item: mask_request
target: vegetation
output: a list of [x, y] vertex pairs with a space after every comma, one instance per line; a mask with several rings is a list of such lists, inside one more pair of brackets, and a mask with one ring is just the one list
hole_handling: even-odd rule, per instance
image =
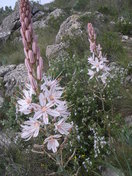
[[[76, 151], [75, 154], [72, 158], [65, 169], [68, 174], [73, 175], [76, 171], [76, 176], [97, 176], [101, 175], [103, 169], [109, 168], [119, 175], [132, 176], [132, 128], [125, 121], [125, 117], [132, 114], [132, 90], [130, 83], [126, 81], [126, 77], [132, 74], [131, 63], [131, 58], [122, 43], [119, 33], [123, 35], [132, 35], [131, 12], [131, 0], [124, 1], [112, 0], [113, 1], [103, 0], [98, 1], [84, 0], [55, 0], [50, 6], [60, 8], [66, 12], [66, 16], [56, 20], [51, 16], [47, 27], [40, 29], [39, 28], [35, 31], [38, 36], [38, 41], [41, 52], [44, 59], [45, 70], [54, 78], [59, 77], [61, 85], [66, 87], [64, 96], [69, 103], [69, 109], [71, 112], [71, 119], [75, 125], [64, 153], [64, 160], [66, 160], [67, 155], [71, 155], [75, 147]], [[31, 147], [36, 142], [41, 143], [42, 141], [41, 137], [26, 143], [21, 141], [16, 134], [20, 133], [20, 125], [26, 117], [20, 114], [16, 117], [16, 107], [15, 109], [17, 93], [16, 93], [15, 97], [6, 97], [4, 105], [0, 110], [0, 126], [6, 135], [8, 140], [12, 140], [12, 145], [8, 148], [0, 148], [0, 175], [22, 176], [29, 175], [27, 176], [45, 175], [51, 172], [57, 171], [56, 165], [45, 155], [33, 153], [32, 154]], [[95, 22], [95, 16], [93, 14], [86, 16], [83, 12], [97, 10], [106, 17], [105, 26], [97, 31], [97, 39], [109, 61], [109, 66], [112, 68], [111, 75], [105, 88], [95, 79], [89, 79], [88, 72], [90, 66], [88, 63], [88, 58], [90, 55], [88, 37], [86, 32], [86, 26], [88, 22]], [[55, 42], [55, 38], [58, 32], [60, 26], [66, 17], [74, 11], [81, 12], [80, 22], [82, 23], [83, 29], [80, 29], [84, 32], [81, 37], [66, 37], [62, 39], [65, 43], [67, 40], [70, 47], [65, 49], [68, 54], [68, 58], [60, 57], [50, 61], [50, 66], [45, 52], [47, 45], [51, 45]], [[24, 56], [22, 44], [19, 40], [20, 34], [18, 33], [14, 33], [7, 42], [0, 46], [0, 65], [24, 63]], [[0, 23], [2, 22], [3, 18], [13, 11], [10, 7], [4, 10], [0, 8]], [[112, 19], [115, 23], [115, 28], [110, 28], [109, 24]], [[121, 15], [123, 15], [123, 20], [120, 20]], [[62, 173], [61, 173], [55, 176], [62, 176]], [[15, 132], [15, 137], [11, 134]], [[0, 88], [4, 86], [0, 84]], [[20, 90], [15, 91], [19, 92]]]
[[5, 5], [5, 10], [2, 6], [0, 9], [0, 26], [4, 18], [10, 14], [13, 10], [12, 9], [10, 5], [10, 7], [6, 6]]

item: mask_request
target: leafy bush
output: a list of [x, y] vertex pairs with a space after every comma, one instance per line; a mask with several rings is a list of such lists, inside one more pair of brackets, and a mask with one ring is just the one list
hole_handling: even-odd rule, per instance
[[[61, 83], [66, 86], [66, 95], [67, 101], [71, 102], [71, 112], [72, 112], [71, 116], [72, 120], [76, 123], [77, 127], [76, 126], [77, 133], [75, 137], [76, 140], [73, 146], [75, 145], [77, 149], [77, 153], [75, 159], [75, 163], [79, 165], [76, 166], [82, 165], [81, 169], [81, 173], [87, 176], [87, 172], [92, 174], [93, 169], [97, 168], [97, 163], [103, 158], [106, 153], [108, 147], [108, 143], [109, 136], [113, 135], [119, 131], [120, 127], [119, 122], [122, 116], [113, 114], [115, 108], [114, 105], [114, 100], [119, 94], [120, 81], [119, 77], [116, 79], [112, 79], [107, 86], [102, 94], [104, 101], [104, 106], [105, 112], [102, 107], [102, 102], [100, 96], [100, 90], [102, 90], [102, 85], [98, 87], [95, 80], [89, 82], [89, 76], [87, 75], [88, 69], [87, 57], [80, 57], [75, 54], [72, 58], [62, 59], [52, 61], [50, 70], [55, 77], [59, 75], [62, 71], [61, 78]], [[97, 147], [94, 148], [97, 139]]]

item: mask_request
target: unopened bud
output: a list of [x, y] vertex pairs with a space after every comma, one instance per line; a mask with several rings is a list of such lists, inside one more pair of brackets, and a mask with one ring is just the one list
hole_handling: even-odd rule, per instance
[[34, 55], [32, 50], [29, 50], [28, 52], [28, 56], [30, 60], [30, 64], [31, 62], [32, 64], [36, 62], [35, 61]]
[[37, 89], [37, 83], [35, 79], [33, 78], [32, 74], [29, 73], [29, 75], [28, 73], [29, 79], [33, 89], [36, 91]]
[[25, 35], [27, 42], [31, 42], [31, 34], [29, 30], [26, 30]]
[[41, 71], [40, 66], [37, 66], [37, 79], [40, 80], [42, 79], [42, 69]]
[[24, 20], [25, 26], [28, 27], [29, 23], [29, 21], [27, 17], [25, 17]]
[[32, 44], [32, 49], [34, 54], [37, 54], [37, 44], [38, 43], [34, 42]]
[[32, 73], [32, 69], [28, 59], [26, 57], [25, 61], [25, 65], [29, 73]]

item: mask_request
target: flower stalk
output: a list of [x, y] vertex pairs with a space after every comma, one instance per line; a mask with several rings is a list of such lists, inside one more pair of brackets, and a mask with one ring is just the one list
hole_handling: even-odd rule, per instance
[[24, 47], [25, 59], [25, 63], [28, 73], [29, 80], [32, 87], [36, 92], [40, 89], [39, 85], [42, 78], [43, 66], [43, 60], [41, 56], [40, 55], [40, 50], [38, 46], [37, 36], [35, 34], [33, 30], [33, 28], [31, 16], [31, 10], [29, 0], [20, 0], [20, 17], [21, 27], [20, 31], [22, 38], [23, 45]]

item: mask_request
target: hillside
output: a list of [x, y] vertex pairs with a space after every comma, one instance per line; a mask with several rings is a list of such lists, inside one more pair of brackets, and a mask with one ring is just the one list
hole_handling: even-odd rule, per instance
[[[50, 175], [50, 172], [57, 171], [58, 175], [90, 176], [94, 176], [98, 175], [105, 176], [131, 176], [132, 172], [132, 159], [131, 155], [132, 149], [132, 60], [132, 0], [79, 0], [57, 0], [48, 4], [42, 5], [32, 2], [30, 4], [33, 23], [33, 28], [38, 37], [38, 43], [44, 63], [44, 71], [48, 74], [55, 78], [60, 75], [60, 82], [61, 86], [65, 86], [65, 91], [64, 96], [69, 103], [71, 114], [70, 119], [74, 122], [75, 128], [69, 138], [71, 142], [68, 143], [64, 155], [75, 153], [73, 157], [68, 163], [66, 167], [66, 172], [58, 171], [56, 165], [52, 163], [50, 159], [45, 156], [31, 152], [31, 146], [36, 142], [42, 141], [41, 135], [37, 140], [33, 140], [29, 142], [24, 142], [19, 139], [20, 128], [20, 124], [26, 119], [25, 115], [20, 114], [16, 116], [16, 100], [27, 79], [27, 71], [24, 65], [24, 59], [25, 59], [20, 31], [21, 26], [19, 12], [19, 3], [17, 2], [14, 10], [8, 8], [4, 11], [0, 8], [0, 118], [1, 122], [0, 141], [0, 175], [23, 176]], [[87, 71], [88, 59], [90, 55], [87, 24], [91, 22], [97, 35], [97, 43], [101, 44], [103, 55], [108, 58], [109, 67], [113, 69], [111, 78], [103, 93], [102, 85], [96, 86], [96, 80], [90, 82]], [[94, 147], [96, 139], [100, 149]], [[96, 151], [98, 155], [96, 159], [95, 155]], [[102, 110], [102, 104], [104, 109]]]

